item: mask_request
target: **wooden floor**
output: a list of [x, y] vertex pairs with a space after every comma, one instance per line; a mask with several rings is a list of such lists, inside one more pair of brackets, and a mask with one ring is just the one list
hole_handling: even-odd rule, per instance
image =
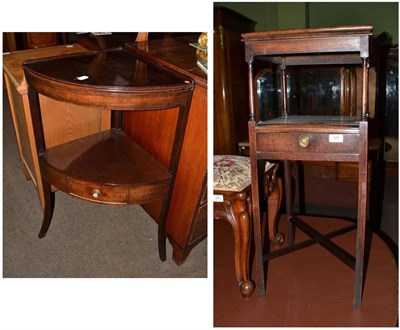
[[[307, 326], [341, 326], [345, 327], [362, 326], [396, 326], [398, 321], [398, 282], [397, 265], [392, 253], [384, 241], [377, 235], [370, 232], [367, 239], [369, 259], [367, 267], [362, 305], [361, 309], [353, 309], [354, 272], [347, 266], [318, 244], [281, 257], [269, 262], [267, 272], [266, 295], [262, 297], [258, 296], [257, 289], [251, 298], [245, 300], [241, 298], [235, 277], [233, 261], [233, 238], [230, 225], [222, 220], [214, 220], [214, 327], [239, 327], [274, 326], [278, 327]], [[309, 217], [301, 217], [304, 221], [324, 233], [346, 226], [348, 222], [340, 219]], [[356, 232], [352, 231], [332, 240], [354, 256], [355, 250]], [[300, 230], [296, 230], [296, 243], [307, 238]], [[280, 231], [287, 233], [285, 217], [280, 222]], [[255, 268], [252, 272], [255, 281]]]

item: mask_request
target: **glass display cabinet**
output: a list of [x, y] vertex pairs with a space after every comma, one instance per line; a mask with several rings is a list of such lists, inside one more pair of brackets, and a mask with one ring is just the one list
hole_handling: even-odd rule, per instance
[[[355, 114], [355, 93], [356, 74], [355, 69], [342, 66], [332, 66], [314, 67], [306, 66], [304, 67], [289, 67], [286, 69], [287, 93], [287, 112], [293, 115], [319, 115], [350, 116]], [[256, 78], [257, 107], [259, 110], [261, 120], [271, 119], [279, 116], [283, 104], [282, 81], [282, 71], [276, 68], [276, 70], [270, 69], [263, 69], [257, 73]]]
[[[354, 307], [360, 307], [362, 292], [367, 200], [367, 175], [368, 133], [369, 45], [372, 34], [372, 26], [343, 26], [345, 27], [299, 29], [248, 33], [242, 35], [245, 46], [245, 54], [248, 65], [250, 114], [249, 123], [249, 135], [252, 181], [252, 191], [255, 246], [259, 294], [263, 295], [265, 291], [264, 272], [264, 262], [281, 255], [318, 243], [343, 261], [355, 271]], [[292, 212], [291, 172], [290, 161], [312, 161], [351, 162], [358, 164], [358, 214], [356, 223], [331, 233], [323, 235], [311, 228]], [[284, 164], [286, 207], [289, 228], [288, 247], [263, 255], [263, 245], [260, 220], [258, 164], [264, 161], [282, 160]], [[354, 257], [330, 240], [331, 238], [357, 228], [356, 256]], [[294, 228], [299, 228], [311, 237], [309, 241], [294, 244]], [[361, 89], [359, 103], [354, 94], [355, 90], [348, 87], [357, 82]], [[354, 67], [358, 67], [361, 73], [361, 79], [355, 81]]]

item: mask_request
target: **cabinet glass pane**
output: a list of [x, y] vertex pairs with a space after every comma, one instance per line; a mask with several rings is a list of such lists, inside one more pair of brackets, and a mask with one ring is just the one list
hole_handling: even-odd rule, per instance
[[[323, 69], [298, 67], [287, 70], [287, 86], [288, 108], [288, 114], [293, 115], [318, 115], [337, 116], [341, 115], [342, 76], [342, 72], [341, 68]], [[265, 120], [280, 116], [283, 111], [282, 92], [281, 71], [263, 70], [256, 77], [257, 104], [259, 108], [260, 120]]]

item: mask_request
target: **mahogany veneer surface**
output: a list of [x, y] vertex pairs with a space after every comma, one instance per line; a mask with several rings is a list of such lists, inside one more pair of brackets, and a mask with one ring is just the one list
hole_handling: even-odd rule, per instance
[[[163, 165], [129, 137], [122, 130], [112, 129], [107, 131], [85, 137], [47, 150], [40, 158], [48, 176], [54, 177], [57, 182], [59, 188], [69, 193], [94, 201], [108, 202], [108, 200], [123, 204], [139, 203], [149, 197], [147, 191], [151, 186], [164, 188], [163, 194], [165, 194], [171, 177], [167, 167]], [[95, 188], [101, 193], [98, 197], [94, 198], [92, 193]]]
[[[23, 67], [29, 87], [29, 97], [35, 137], [42, 175], [45, 180], [43, 189], [47, 194], [42, 227], [38, 238], [45, 237], [50, 224], [54, 205], [54, 198], [51, 194], [50, 184], [66, 192], [80, 198], [101, 203], [118, 204], [138, 204], [162, 200], [162, 207], [159, 224], [159, 251], [162, 262], [166, 259], [165, 236], [165, 225], [182, 147], [193, 90], [193, 80], [153, 63], [123, 48], [90, 52], [77, 55], [71, 55], [24, 62]], [[46, 146], [44, 140], [39, 99], [39, 93], [54, 99], [76, 104], [94, 106], [102, 110], [113, 110], [111, 121], [112, 130], [85, 137], [51, 149]], [[156, 158], [142, 148], [122, 131], [123, 111], [161, 111], [172, 108], [178, 108], [177, 124], [173, 127], [167, 126], [174, 131], [173, 145], [168, 163], [164, 165]], [[164, 124], [158, 122], [160, 128]], [[158, 141], [161, 146], [163, 141]]]
[[[249, 116], [249, 136], [252, 173], [252, 195], [255, 232], [259, 232], [260, 222], [258, 187], [257, 161], [263, 159], [269, 160], [274, 159], [284, 161], [287, 218], [295, 220], [292, 212], [291, 173], [289, 160], [316, 161], [353, 162], [358, 164], [358, 195], [356, 249], [355, 260], [347, 254], [330, 243], [328, 250], [351, 265], [355, 272], [354, 289], [354, 308], [361, 308], [364, 270], [364, 264], [368, 260], [364, 258], [366, 217], [368, 194], [367, 188], [368, 154], [368, 133], [369, 69], [370, 39], [373, 34], [373, 26], [344, 26], [340, 27], [319, 28], [273, 31], [242, 34], [248, 66], [250, 111]], [[288, 58], [291, 66], [315, 64], [320, 65], [352, 64], [362, 68], [362, 79], [358, 83], [361, 87], [361, 99], [359, 121], [355, 121], [353, 117], [296, 116], [292, 117], [288, 102], [286, 67]], [[282, 93], [282, 105], [280, 111], [282, 118], [267, 120], [259, 124], [260, 110], [255, 102], [254, 63], [258, 58], [280, 64]], [[255, 235], [257, 264], [263, 265], [260, 235]], [[259, 266], [259, 293], [264, 294], [264, 268]], [[289, 251], [292, 247], [294, 229], [292, 222], [289, 226]]]
[[202, 87], [207, 87], [207, 75], [197, 64], [197, 49], [189, 44], [194, 43], [198, 41], [199, 34], [190, 36], [182, 36], [170, 38], [166, 38], [162, 40], [150, 40], [133, 44], [126, 45], [126, 47], [139, 55], [144, 56], [155, 62], [181, 73], [195, 80], [196, 83]]
[[44, 59], [29, 63], [29, 70], [37, 72], [44, 76], [80, 86], [97, 87], [104, 89], [114, 89], [118, 91], [125, 88], [145, 88], [154, 89], [161, 85], [164, 89], [170, 85], [182, 84], [182, 80], [153, 65], [150, 65], [127, 50], [121, 49], [100, 52], [86, 52], [88, 53], [56, 58], [53, 60]]
[[[41, 178], [37, 156], [35, 151], [36, 147], [33, 135], [32, 121], [30, 111], [27, 93], [28, 88], [22, 66], [23, 61], [69, 54], [82, 53], [87, 51], [85, 48], [77, 44], [66, 45], [19, 51], [14, 51], [3, 55], [3, 67], [5, 74], [5, 79], [16, 136], [23, 169], [26, 179], [31, 179], [37, 189], [42, 206], [43, 204], [43, 192], [41, 188]], [[60, 144], [110, 128], [110, 113], [106, 111], [100, 111], [94, 108], [84, 107], [55, 100], [49, 98], [41, 95], [42, 113], [44, 136], [47, 148]]]
[[[175, 183], [166, 228], [168, 237], [174, 249], [173, 256], [175, 262], [179, 265], [183, 263], [192, 249], [207, 236], [207, 187], [206, 183], [207, 159], [207, 74], [203, 72], [197, 64], [197, 49], [189, 44], [197, 41], [200, 33], [189, 36], [182, 36], [167, 38], [160, 40], [150, 40], [127, 45], [127, 49], [154, 62], [184, 75], [194, 80], [195, 84], [191, 106]], [[173, 108], [166, 111], [144, 112], [131, 112], [125, 114], [123, 128], [126, 133], [140, 143], [163, 163], [167, 162], [169, 158], [169, 151], [172, 146], [171, 128], [176, 122], [176, 112]], [[142, 205], [153, 218], [158, 221], [160, 212], [160, 203], [156, 201]], [[159, 122], [164, 123], [161, 128], [157, 128]], [[162, 141], [162, 145], [160, 149], [160, 141]]]

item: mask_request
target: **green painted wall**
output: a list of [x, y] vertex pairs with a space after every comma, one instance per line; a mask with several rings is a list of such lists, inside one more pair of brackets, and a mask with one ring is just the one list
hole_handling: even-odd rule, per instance
[[367, 24], [374, 26], [374, 34], [377, 35], [384, 31], [388, 32], [392, 44], [398, 44], [398, 2], [307, 2], [216, 2], [215, 5], [227, 7], [240, 13], [257, 22], [256, 31], [280, 29], [312, 27]]
[[278, 5], [278, 29], [306, 28], [306, 3], [302, 2], [279, 2]]
[[215, 2], [214, 5], [228, 8], [233, 10], [251, 19], [257, 23], [255, 30], [257, 31], [274, 30], [278, 28], [278, 2], [231, 2]]
[[310, 27], [330, 26], [339, 25], [349, 25], [362, 24], [373, 25], [374, 29], [374, 35], [378, 35], [384, 31], [388, 32], [392, 44], [398, 44], [398, 2], [343, 2], [339, 3], [321, 2], [309, 2], [309, 13]]

